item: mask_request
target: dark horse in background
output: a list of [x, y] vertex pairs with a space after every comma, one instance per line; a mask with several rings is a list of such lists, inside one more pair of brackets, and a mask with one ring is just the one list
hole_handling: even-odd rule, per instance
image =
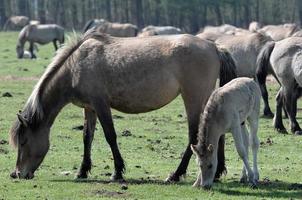
[[[115, 171], [112, 176], [112, 180], [123, 180], [124, 162], [118, 147], [116, 133], [111, 112], [111, 108], [127, 113], [143, 113], [158, 109], [171, 102], [180, 94], [183, 100], [187, 114], [189, 133], [189, 140], [181, 162], [176, 171], [166, 179], [170, 182], [179, 181], [180, 176], [185, 174], [192, 154], [190, 144], [197, 144], [197, 135], [200, 116], [208, 99], [215, 87], [217, 79], [220, 78], [220, 86], [236, 77], [234, 62], [228, 53], [216, 47], [214, 43], [189, 35], [160, 36], [141, 38], [121, 38], [113, 37], [92, 31], [85, 34], [83, 38], [71, 45], [65, 47], [59, 52], [40, 79], [28, 100], [22, 112], [18, 113], [18, 117], [11, 130], [11, 142], [19, 149], [15, 171], [10, 175], [14, 178], [33, 178], [35, 170], [39, 167], [49, 149], [49, 137], [50, 129], [57, 115], [65, 105], [71, 103], [84, 108], [84, 156], [77, 178], [86, 178], [91, 168], [91, 147], [97, 118], [101, 123], [107, 143], [109, 144], [113, 155]], [[217, 178], [225, 171], [224, 159], [224, 136], [219, 143]]]
[[64, 29], [60, 26], [55, 24], [33, 25], [31, 24], [24, 27], [19, 34], [17, 45], [16, 49], [18, 58], [23, 58], [24, 50], [24, 46], [27, 41], [30, 43], [29, 50], [31, 54], [32, 58], [36, 58], [36, 56], [34, 53], [34, 43], [42, 44], [46, 44], [50, 42], [53, 42], [55, 50], [58, 50], [57, 41], [62, 45], [64, 42]]

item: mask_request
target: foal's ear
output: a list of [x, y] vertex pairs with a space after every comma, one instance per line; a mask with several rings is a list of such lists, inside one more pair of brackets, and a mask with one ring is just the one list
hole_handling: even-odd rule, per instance
[[194, 154], [198, 155], [197, 145], [195, 145], [191, 144], [191, 150], [192, 150]]
[[26, 127], [28, 127], [28, 120], [19, 113], [17, 113], [18, 120], [22, 123], [21, 124], [25, 126]]
[[214, 148], [212, 144], [209, 144], [207, 150], [208, 148], [208, 150], [211, 154], [214, 150]]

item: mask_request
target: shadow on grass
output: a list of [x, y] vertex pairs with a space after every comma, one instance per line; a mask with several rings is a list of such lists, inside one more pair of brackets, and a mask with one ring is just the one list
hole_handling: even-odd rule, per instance
[[217, 191], [221, 193], [232, 196], [251, 196], [265, 198], [295, 198], [299, 199], [302, 198], [302, 184], [295, 183], [291, 183], [279, 181], [270, 182], [269, 184], [259, 184], [257, 189], [246, 191], [247, 190], [242, 191], [242, 187], [249, 187], [245, 184], [242, 184], [238, 182], [234, 181], [230, 181], [232, 182], [226, 182], [220, 183], [218, 187], [213, 190]]
[[[302, 197], [302, 184], [295, 183], [291, 183], [279, 181], [271, 182], [268, 184], [259, 184], [257, 189], [249, 189], [244, 189], [250, 187], [246, 184], [242, 184], [237, 181], [230, 181], [226, 182], [222, 182], [216, 183], [215, 182], [213, 190], [222, 194], [233, 196], [242, 196], [242, 198], [245, 196], [250, 196], [266, 198], [296, 198], [298, 199]], [[171, 185], [171, 183], [167, 183], [163, 180], [131, 179], [127, 179], [127, 184], [130, 185], [154, 184], [159, 185]], [[82, 183], [95, 184], [93, 183], [109, 184], [112, 182], [103, 180], [95, 179], [73, 179], [75, 180], [69, 179], [57, 179], [51, 181], [56, 182], [67, 182]], [[183, 182], [175, 183], [175, 185], [184, 186], [191, 186], [193, 183], [184, 181]]]

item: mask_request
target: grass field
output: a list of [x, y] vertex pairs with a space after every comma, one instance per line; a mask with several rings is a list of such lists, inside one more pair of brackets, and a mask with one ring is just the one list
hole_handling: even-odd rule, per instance
[[[74, 178], [82, 159], [83, 148], [82, 139], [82, 131], [72, 129], [82, 124], [83, 119], [81, 109], [72, 105], [66, 106], [56, 119], [51, 131], [51, 147], [44, 161], [32, 180], [14, 180], [9, 177], [10, 172], [14, 169], [16, 158], [16, 151], [7, 143], [9, 129], [16, 117], [16, 113], [22, 108], [38, 78], [50, 62], [53, 55], [53, 45], [40, 46], [37, 60], [17, 60], [15, 50], [15, 46], [18, 33], [14, 32], [0, 33], [0, 199], [10, 200], [15, 199], [107, 199], [111, 198], [124, 199], [243, 199], [302, 199], [302, 138], [291, 134], [283, 135], [274, 131], [271, 119], [260, 118], [259, 136], [261, 143], [259, 154], [260, 185], [258, 189], [253, 190], [246, 185], [239, 183], [242, 163], [237, 154], [230, 134], [227, 135], [226, 146], [226, 151], [228, 174], [222, 178], [220, 183], [215, 183], [213, 188], [209, 191], [193, 188], [191, 186], [195, 180], [197, 169], [194, 159], [191, 160], [186, 179], [177, 184], [165, 184], [164, 180], [179, 164], [181, 155], [185, 148], [187, 141], [187, 127], [182, 100], [178, 98], [167, 106], [159, 110], [144, 114], [134, 115], [127, 115], [113, 110], [115, 126], [118, 134], [118, 142], [127, 167], [125, 177], [128, 182], [128, 189], [122, 189], [120, 184], [108, 182], [113, 170], [113, 162], [109, 147], [105, 141], [100, 125], [98, 124], [92, 151], [93, 167], [89, 178], [85, 181], [77, 182]], [[270, 103], [273, 109], [275, 105], [274, 97], [278, 86], [269, 82]], [[126, 130], [130, 131], [132, 135], [125, 137], [122, 133]], [[13, 97], [4, 97], [6, 92], [10, 93]], [[298, 112], [298, 120], [301, 124], [301, 113]], [[284, 120], [287, 126], [289, 120]]]

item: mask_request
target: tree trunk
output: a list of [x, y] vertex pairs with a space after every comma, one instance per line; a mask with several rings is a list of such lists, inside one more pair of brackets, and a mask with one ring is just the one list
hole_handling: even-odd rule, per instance
[[302, 23], [302, 1], [300, 0], [296, 0], [296, 4], [298, 9], [299, 19], [301, 25]]
[[250, 21], [250, 0], [245, 0], [244, 7], [244, 26], [246, 29], [249, 25]]
[[5, 2], [4, 0], [0, 0], [0, 29], [2, 29], [2, 28], [5, 23], [7, 19], [6, 15], [5, 14]]
[[217, 25], [219, 25], [223, 24], [222, 13], [221, 15], [220, 4], [220, 0], [215, 0], [214, 5], [214, 11], [216, 15]]
[[135, 9], [136, 17], [136, 21], [138, 28], [142, 28], [144, 27], [143, 14], [142, 16], [143, 11], [142, 6], [142, 0], [135, 0]]
[[39, 0], [38, 3], [38, 17], [41, 24], [45, 24], [46, 22], [46, 15], [45, 11], [46, 11], [45, 5], [45, 1], [43, 0]]
[[106, 16], [108, 21], [111, 21], [112, 20], [111, 11], [111, 1], [110, 0], [106, 0]]

